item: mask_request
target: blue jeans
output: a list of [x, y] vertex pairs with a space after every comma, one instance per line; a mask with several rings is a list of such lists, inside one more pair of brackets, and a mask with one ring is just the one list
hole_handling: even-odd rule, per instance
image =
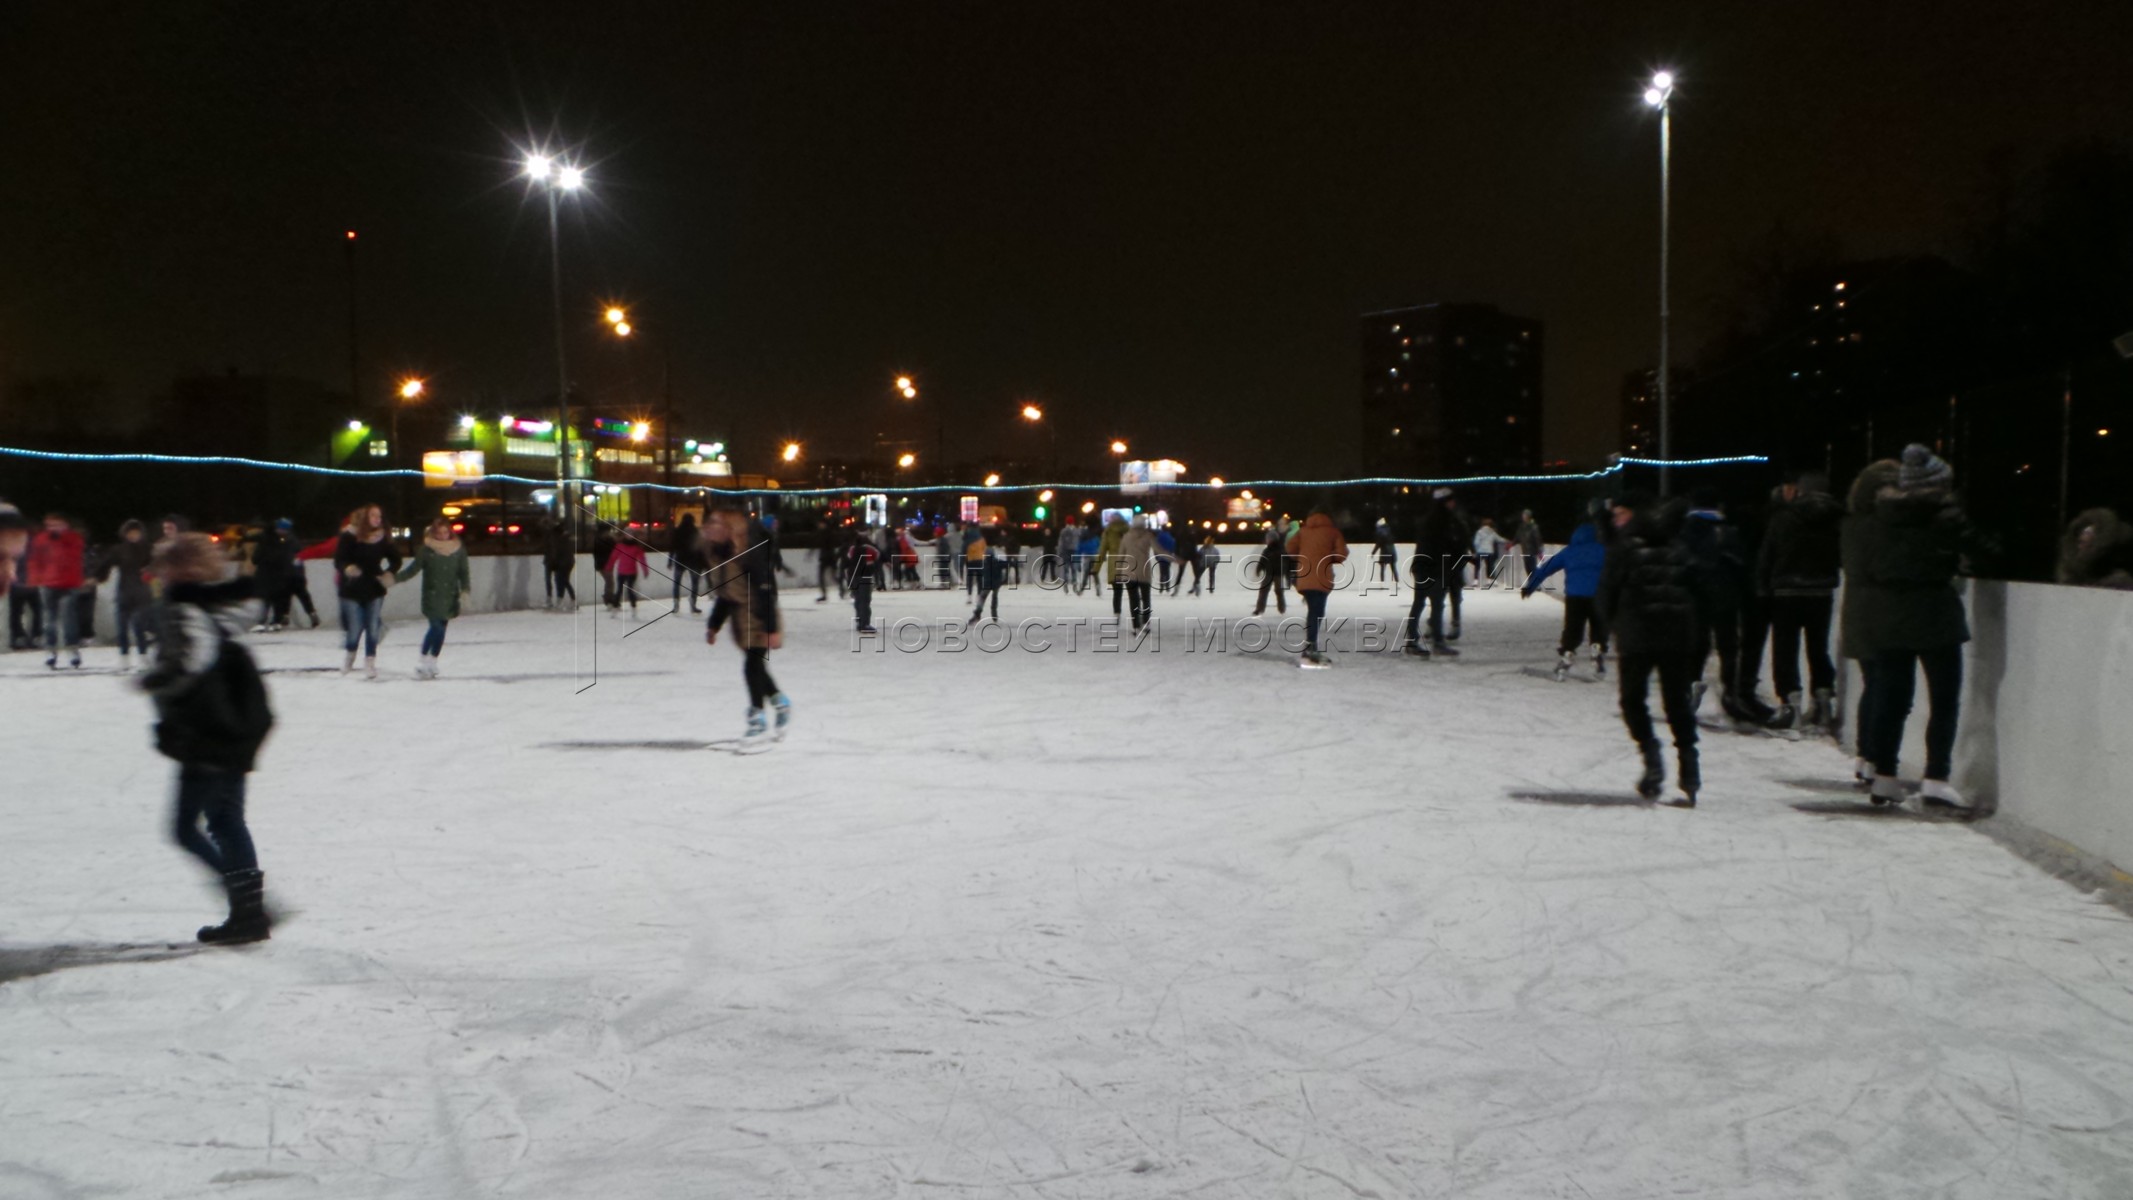
[[363, 602], [343, 598], [340, 602], [341, 620], [344, 632], [344, 650], [354, 652], [360, 643], [365, 643], [365, 657], [375, 657], [378, 642], [383, 638], [382, 598]]
[[447, 620], [429, 619], [427, 630], [422, 640], [420, 653], [425, 656], [433, 657], [440, 656], [445, 640]]
[[1323, 590], [1311, 589], [1299, 589], [1299, 594], [1304, 601], [1307, 609], [1305, 650], [1312, 651], [1318, 650], [1320, 628], [1325, 614], [1329, 593]]
[[61, 643], [70, 648], [79, 646], [79, 637], [74, 589], [42, 587], [37, 590], [42, 616], [44, 644], [48, 650], [55, 650]]
[[136, 607], [121, 602], [115, 606], [116, 641], [123, 656], [136, 647], [145, 656], [150, 650], [152, 641], [148, 620], [149, 609], [146, 604]]
[[[175, 841], [218, 874], [257, 869], [256, 852], [244, 818], [245, 774], [236, 770], [189, 762], [180, 766], [174, 828]], [[199, 828], [204, 820], [206, 833]]]

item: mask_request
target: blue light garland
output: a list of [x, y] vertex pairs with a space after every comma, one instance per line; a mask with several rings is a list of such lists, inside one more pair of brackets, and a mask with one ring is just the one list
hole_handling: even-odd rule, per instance
[[[1592, 482], [1620, 474], [1627, 467], [1684, 469], [1767, 464], [1767, 456], [1740, 455], [1686, 460], [1666, 460], [1624, 457], [1602, 470], [1556, 474], [1498, 475], [1431, 478], [1375, 477], [1329, 480], [1226, 480], [1219, 486], [1204, 481], [1144, 485], [1150, 488], [1225, 491], [1252, 488], [1321, 488], [1366, 486], [1455, 487], [1495, 484], [1538, 484]], [[613, 483], [574, 478], [569, 485], [691, 494], [812, 497], [893, 493], [902, 495], [1035, 492], [1042, 490], [1096, 492], [1119, 491], [1119, 484], [1059, 483], [889, 486], [859, 485], [813, 488], [725, 488], [705, 486], [673, 486], [648, 482]], [[59, 462], [199, 466], [228, 466], [334, 477], [371, 479], [422, 478], [426, 473], [412, 469], [355, 470], [227, 456], [194, 456], [142, 453], [97, 454], [48, 451], [0, 446], [0, 456]], [[480, 482], [494, 481], [538, 487], [555, 487], [556, 479], [488, 473]]]

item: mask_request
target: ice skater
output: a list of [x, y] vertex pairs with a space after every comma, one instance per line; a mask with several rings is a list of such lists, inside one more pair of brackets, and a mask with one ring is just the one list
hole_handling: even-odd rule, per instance
[[[1760, 548], [1756, 569], [1757, 588], [1768, 600], [1772, 629], [1772, 672], [1780, 703], [1771, 728], [1811, 727], [1835, 735], [1839, 721], [1830, 640], [1834, 595], [1840, 582], [1842, 504], [1829, 494], [1827, 477], [1807, 471], [1782, 487]], [[1801, 689], [1800, 656], [1804, 638], [1811, 692]]]
[[1620, 706], [1625, 725], [1643, 758], [1644, 770], [1636, 785], [1639, 796], [1656, 800], [1666, 785], [1663, 748], [1655, 733], [1648, 705], [1649, 678], [1658, 673], [1663, 709], [1677, 749], [1677, 806], [1694, 808], [1700, 785], [1696, 722], [1689, 689], [1701, 662], [1706, 612], [1693, 559], [1679, 541], [1679, 514], [1651, 512], [1651, 502], [1640, 498], [1620, 500], [1613, 509], [1617, 540], [1606, 556], [1597, 597], [1601, 618], [1613, 633], [1619, 657], [1618, 679]]
[[403, 582], [422, 574], [421, 610], [429, 625], [422, 639], [416, 677], [435, 680], [439, 674], [438, 662], [444, 645], [448, 623], [459, 615], [461, 598], [472, 590], [469, 558], [464, 544], [458, 539], [447, 518], [433, 518], [411, 563], [396, 575]]
[[116, 576], [114, 604], [115, 636], [120, 653], [121, 671], [130, 673], [133, 668], [132, 652], [137, 645], [144, 666], [148, 658], [151, 642], [149, 618], [155, 596], [149, 575], [152, 552], [144, 524], [136, 519], [128, 519], [120, 526], [120, 540], [105, 550], [99, 560], [98, 579]]
[[45, 515], [42, 529], [30, 540], [26, 566], [27, 583], [36, 593], [41, 613], [47, 667], [56, 669], [59, 649], [67, 649], [71, 668], [81, 667], [79, 622], [73, 595], [84, 585], [85, 541], [64, 515], [55, 512]]
[[1564, 576], [1564, 619], [1554, 676], [1558, 682], [1567, 679], [1576, 659], [1576, 653], [1589, 634], [1596, 674], [1605, 676], [1608, 639], [1606, 625], [1597, 611], [1596, 597], [1607, 552], [1597, 526], [1591, 521], [1576, 526], [1569, 543], [1530, 575], [1521, 590], [1521, 599], [1529, 599], [1549, 577], [1560, 571]]
[[876, 636], [877, 632], [872, 622], [872, 604], [880, 550], [862, 530], [848, 530], [844, 537], [844, 545], [839, 558], [840, 594], [849, 593], [855, 608], [855, 633], [862, 637]]
[[610, 618], [619, 617], [623, 600], [628, 602], [632, 619], [636, 618], [640, 595], [637, 585], [638, 580], [647, 569], [647, 560], [643, 546], [635, 537], [626, 534], [618, 541], [610, 557], [609, 566], [617, 581], [609, 599]]
[[1322, 668], [1330, 665], [1319, 644], [1319, 634], [1326, 611], [1328, 597], [1335, 584], [1334, 568], [1348, 558], [1348, 546], [1343, 536], [1323, 508], [1314, 508], [1285, 545], [1286, 554], [1297, 563], [1296, 589], [1306, 608], [1305, 642], [1299, 665], [1308, 668]]
[[352, 670], [359, 645], [364, 651], [366, 679], [377, 679], [376, 648], [385, 635], [382, 607], [394, 573], [402, 566], [402, 557], [388, 535], [380, 506], [368, 505], [352, 513], [337, 542], [334, 557], [337, 574], [344, 643], [343, 675]]
[[1118, 612], [1117, 595], [1122, 591], [1125, 597], [1132, 631], [1139, 635], [1152, 621], [1151, 586], [1155, 573], [1155, 560], [1159, 553], [1158, 546], [1145, 514], [1135, 514], [1130, 525], [1121, 536], [1114, 557], [1114, 615]]
[[761, 535], [743, 513], [731, 509], [715, 511], [707, 520], [704, 543], [714, 599], [707, 622], [706, 643], [714, 646], [722, 629], [731, 623], [734, 640], [744, 653], [743, 673], [750, 699], [741, 749], [745, 752], [765, 748], [768, 741], [782, 741], [790, 724], [792, 705], [768, 671], [767, 654], [783, 646], [775, 569]]
[[245, 818], [246, 778], [274, 721], [268, 696], [256, 664], [236, 637], [248, 619], [252, 587], [247, 580], [225, 580], [230, 564], [207, 534], [180, 533], [155, 545], [151, 568], [165, 590], [155, 613], [154, 664], [136, 683], [153, 698], [158, 718], [155, 728], [156, 749], [179, 764], [173, 834], [181, 847], [201, 860], [222, 882], [230, 911], [222, 924], [199, 928], [196, 937], [205, 944], [232, 944], [266, 940], [272, 926], [263, 895], [264, 879]]
[[[1881, 486], [1862, 499], [1855, 483], [1855, 513], [1864, 519], [1847, 527], [1846, 572], [1846, 589], [1860, 592], [1855, 606], [1847, 599], [1848, 616], [1858, 617], [1858, 632], [1846, 621], [1847, 651], [1860, 659], [1868, 685], [1861, 703], [1860, 749], [1872, 772], [1870, 794], [1874, 804], [1899, 804], [1905, 796], [1897, 774], [1899, 752], [1921, 669], [1926, 679], [1929, 706], [1920, 806], [1968, 811], [1970, 806], [1951, 783], [1952, 756], [1957, 733], [1963, 669], [1962, 646], [1971, 639], [1963, 601], [1955, 585], [1968, 535], [1968, 525], [1954, 498], [1952, 469], [1922, 444], [1906, 447], [1893, 487]], [[1871, 467], [1860, 476], [1871, 485], [1887, 475]]]
[[977, 575], [976, 603], [970, 620], [974, 624], [979, 620], [990, 598], [992, 610], [992, 621], [999, 622], [999, 596], [1005, 582], [1006, 568], [1005, 561], [998, 547], [999, 533], [995, 531], [989, 535], [981, 531], [974, 535], [970, 545], [976, 556], [971, 562], [969, 569]]
[[1373, 553], [1374, 569], [1372, 579], [1373, 584], [1390, 581], [1394, 595], [1398, 594], [1397, 544], [1388, 521], [1381, 517], [1376, 521], [1373, 532]]

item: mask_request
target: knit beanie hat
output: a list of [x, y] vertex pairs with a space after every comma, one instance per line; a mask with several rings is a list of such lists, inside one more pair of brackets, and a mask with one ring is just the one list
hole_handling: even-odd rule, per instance
[[1952, 488], [1953, 478], [1952, 468], [1922, 444], [1913, 443], [1905, 448], [1902, 454], [1898, 485], [1904, 491], [1945, 490]]

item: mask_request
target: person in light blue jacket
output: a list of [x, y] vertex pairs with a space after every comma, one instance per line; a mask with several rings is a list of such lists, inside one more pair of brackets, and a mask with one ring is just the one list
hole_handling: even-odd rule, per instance
[[1588, 521], [1576, 527], [1568, 544], [1533, 572], [1521, 590], [1521, 599], [1528, 599], [1552, 575], [1560, 571], [1564, 577], [1564, 623], [1559, 644], [1559, 661], [1554, 671], [1558, 681], [1566, 677], [1589, 630], [1596, 672], [1604, 676], [1608, 634], [1595, 602], [1607, 551], [1596, 524]]

